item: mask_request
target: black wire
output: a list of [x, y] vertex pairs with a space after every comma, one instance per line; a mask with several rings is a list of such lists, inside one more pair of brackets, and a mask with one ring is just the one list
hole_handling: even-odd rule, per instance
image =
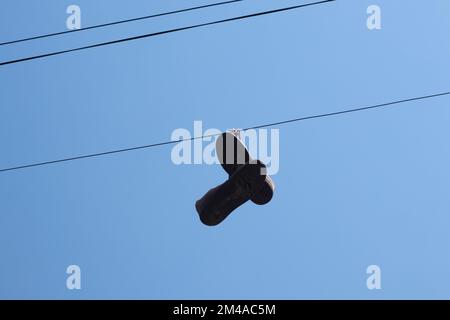
[[411, 98], [375, 105], [368, 106], [359, 108], [351, 109], [335, 112], [327, 113], [316, 115], [298, 118], [277, 122], [246, 128], [242, 130], [244, 131], [254, 129], [265, 128], [273, 126], [286, 124], [288, 123], [301, 121], [318, 118], [338, 115], [342, 114], [355, 112], [384, 107], [392, 105], [421, 100], [433, 98], [448, 95], [450, 95], [450, 91], [447, 92], [429, 95]]
[[136, 21], [149, 19], [164, 16], [176, 14], [185, 12], [197, 10], [211, 7], [220, 6], [237, 2], [241, 2], [245, 0], [231, 0], [217, 3], [210, 4], [188, 8], [162, 13], [150, 15], [134, 18], [113, 22], [95, 25], [87, 27], [80, 29], [70, 30], [31, 37], [0, 43], [0, 46], [13, 44], [28, 41], [44, 38], [67, 34], [77, 32], [89, 30], [99, 28], [132, 22]]
[[0, 66], [19, 63], [21, 62], [43, 58], [78, 51], [109, 45], [146, 38], [192, 29], [224, 23], [239, 20], [260, 16], [306, 7], [311, 6], [337, 1], [335, 0], [325, 0], [322, 1], [287, 7], [277, 9], [240, 16], [194, 25], [172, 29], [126, 38], [81, 47], [39, 55], [28, 57], [10, 61], [0, 62]]
[[158, 143], [140, 146], [123, 149], [109, 151], [98, 153], [86, 155], [72, 157], [68, 158], [37, 163], [26, 165], [10, 168], [0, 170], [0, 173], [4, 172], [34, 167], [47, 165], [83, 159], [97, 157], [119, 153], [133, 151], [141, 149], [145, 149], [160, 146], [177, 143], [185, 141], [190, 141], [210, 137], [217, 136], [215, 135], [206, 135], [208, 136], [195, 137], [188, 139], [183, 139], [176, 141], [169, 141]]
[[[336, 112], [325, 113], [316, 115], [303, 117], [287, 120], [265, 124], [246, 128], [241, 130], [244, 131], [255, 129], [264, 128], [296, 122], [319, 118], [339, 115], [384, 107], [415, 101], [429, 99], [443, 96], [450, 95], [450, 91], [441, 93], [405, 99], [393, 101], [391, 102], [363, 107], [344, 110]], [[0, 169], [0, 173], [28, 168], [41, 166], [65, 162], [89, 158], [97, 157], [114, 154], [161, 146], [200, 139], [217, 136], [221, 134], [213, 134], [209, 135], [194, 137], [187, 139], [182, 139], [173, 141], [169, 141], [121, 149], [85, 155], [62, 159], [36, 163], [25, 165], [2, 169]]]

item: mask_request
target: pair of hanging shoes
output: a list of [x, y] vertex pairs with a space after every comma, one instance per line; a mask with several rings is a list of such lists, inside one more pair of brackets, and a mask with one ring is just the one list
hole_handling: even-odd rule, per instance
[[228, 180], [216, 187], [210, 190], [200, 199], [196, 203], [196, 208], [202, 222], [207, 225], [212, 226], [217, 225], [223, 221], [231, 212], [249, 200], [256, 204], [261, 205], [268, 203], [273, 198], [274, 186], [273, 182], [266, 172], [266, 167], [261, 161], [252, 159], [247, 149], [234, 132], [227, 132], [219, 136], [216, 142], [216, 153], [220, 163], [229, 176]]

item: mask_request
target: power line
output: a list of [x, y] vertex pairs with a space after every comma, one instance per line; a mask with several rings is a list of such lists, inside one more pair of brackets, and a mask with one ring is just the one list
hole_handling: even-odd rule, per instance
[[74, 52], [89, 49], [125, 42], [172, 33], [192, 29], [220, 24], [222, 23], [251, 18], [286, 11], [317, 5], [337, 1], [335, 0], [325, 0], [316, 2], [287, 7], [249, 14], [210, 22], [183, 27], [161, 31], [142, 35], [115, 40], [66, 50], [59, 51], [13, 60], [2, 62], [0, 62], [0, 66], [8, 65], [53, 56]]
[[442, 96], [450, 95], [450, 91], [446, 92], [435, 94], [411, 98], [380, 104], [363, 107], [328, 113], [298, 118], [276, 122], [271, 123], [258, 126], [251, 127], [243, 129], [244, 131], [254, 129], [265, 128], [274, 126], [278, 125], [289, 124], [287, 123], [302, 121], [312, 119], [332, 116], [361, 111], [372, 109], [385, 107], [393, 105], [421, 100], [434, 98]]
[[0, 42], [0, 46], [8, 45], [23, 42], [45, 38], [83, 31], [89, 30], [111, 26], [121, 24], [160, 17], [170, 15], [207, 8], [225, 5], [233, 3], [245, 1], [243, 0], [231, 0], [217, 3], [210, 4], [193, 7], [167, 12], [156, 14], [143, 16], [135, 18], [106, 23], [95, 25], [89, 26], [81, 29], [69, 30], [60, 32], [56, 32], [47, 34], [14, 40], [1, 43]]
[[[127, 152], [150, 148], [178, 143], [186, 141], [190, 141], [212, 137], [219, 135], [220, 134], [214, 134], [210, 135], [207, 135], [172, 141], [168, 141], [145, 145], [114, 150], [103, 152], [84, 155], [61, 159], [24, 165], [8, 168], [0, 169], [0, 173], [47, 165], [78, 160], [103, 156]], [[340, 111], [320, 114], [276, 122], [250, 127], [244, 129], [241, 131], [247, 131], [247, 130], [264, 128], [296, 122], [319, 118], [335, 116], [345, 114], [379, 108], [381, 108], [404, 103], [450, 95], [450, 91], [446, 92], [422, 96], [404, 99], [380, 104], [372, 105], [364, 107], [348, 109]]]

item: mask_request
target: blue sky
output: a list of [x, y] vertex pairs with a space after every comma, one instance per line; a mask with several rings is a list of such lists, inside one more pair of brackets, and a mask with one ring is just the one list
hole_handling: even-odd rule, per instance
[[[261, 208], [248, 202], [215, 229], [201, 225], [194, 207], [195, 200], [226, 178], [220, 167], [204, 165], [173, 165], [169, 146], [0, 174], [0, 298], [85, 298], [192, 299], [251, 298], [255, 299], [352, 298], [360, 299], [401, 298], [450, 298], [450, 202], [449, 96], [382, 109], [280, 126], [280, 171], [274, 178], [277, 188], [273, 201]], [[205, 128], [236, 128], [446, 91], [450, 90], [450, 3], [446, 0], [419, 1], [339, 0], [334, 3], [59, 56], [0, 67], [0, 168], [164, 141], [178, 128], [193, 130], [193, 120], [202, 120]], [[85, 26], [209, 3], [205, 1], [95, 1], [17, 1], [2, 1], [0, 13], [0, 42], [65, 29], [66, 9], [69, 4], [79, 4]], [[21, 44], [0, 47], [0, 61], [269, 9], [303, 3], [299, 1], [248, 0], [243, 3]], [[369, 31], [366, 26], [366, 8], [375, 3], [382, 9], [382, 30]], [[66, 268], [73, 263], [82, 269], [82, 290], [66, 290]], [[382, 269], [382, 290], [366, 289], [366, 268], [373, 263]]]

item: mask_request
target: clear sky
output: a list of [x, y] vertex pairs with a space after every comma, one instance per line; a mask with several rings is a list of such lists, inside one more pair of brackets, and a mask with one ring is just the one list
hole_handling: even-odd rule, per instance
[[[280, 172], [274, 177], [277, 187], [273, 201], [262, 207], [248, 202], [216, 228], [201, 225], [194, 207], [195, 200], [227, 177], [219, 166], [172, 164], [169, 146], [0, 174], [0, 298], [140, 298], [161, 299], [268, 298], [279, 299], [324, 298], [450, 298], [450, 125], [450, 96], [382, 109], [280, 126]], [[173, 129], [182, 128], [193, 130], [193, 120], [202, 120], [205, 128], [237, 128], [450, 90], [450, 2], [446, 0], [416, 1], [401, 0], [339, 0], [334, 3], [172, 34], [7, 66], [0, 67], [0, 168], [170, 140]], [[82, 11], [82, 27], [96, 24], [209, 3], [205, 1], [183, 0], [122, 1], [54, 0], [36, 1], [14, 0], [0, 3], [0, 42], [65, 29], [67, 5], [78, 4]], [[297, 4], [303, 1], [248, 0], [243, 3], [15, 45], [0, 47], [0, 61], [269, 9]], [[375, 3], [382, 9], [382, 30], [369, 31], [366, 26], [366, 8]], [[382, 269], [382, 290], [366, 289], [366, 268], [374, 263]], [[66, 289], [67, 265], [80, 265], [82, 273], [82, 290]]]

